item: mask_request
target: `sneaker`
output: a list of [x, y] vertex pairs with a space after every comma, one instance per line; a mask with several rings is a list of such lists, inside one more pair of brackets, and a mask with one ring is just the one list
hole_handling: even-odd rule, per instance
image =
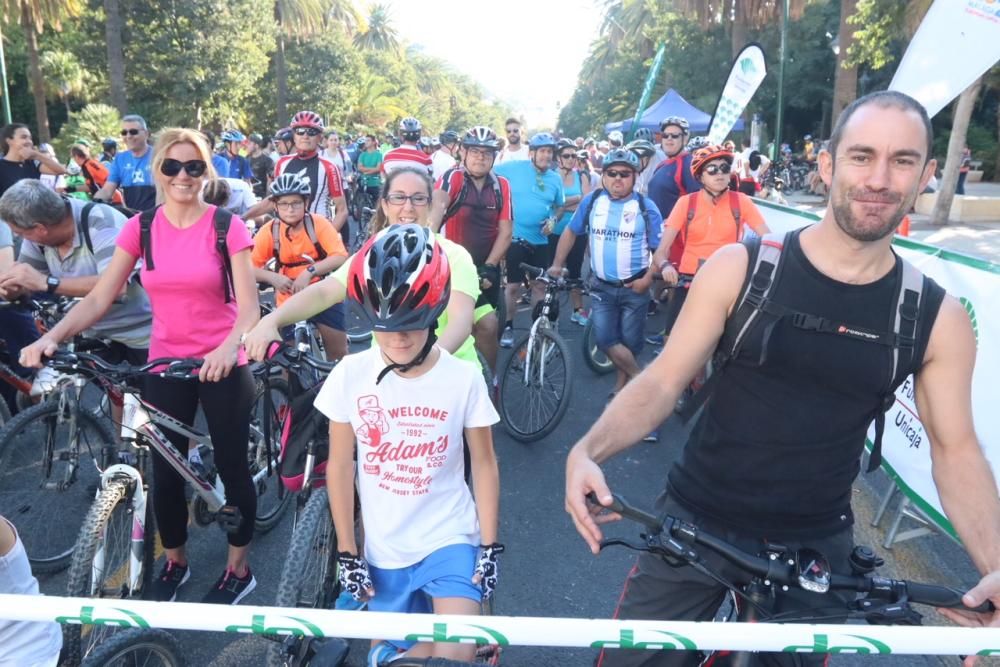
[[664, 333], [650, 335], [645, 338], [645, 342], [652, 345], [659, 346], [663, 346], [665, 341], [665, 337]]
[[381, 667], [389, 664], [397, 657], [398, 652], [397, 648], [386, 641], [381, 641], [374, 646], [369, 651], [366, 663], [366, 667]]
[[512, 348], [514, 340], [514, 335], [512, 327], [505, 327], [502, 333], [499, 343], [500, 347], [507, 348]]
[[237, 577], [233, 571], [227, 568], [223, 574], [212, 588], [202, 599], [201, 603], [234, 605], [238, 603], [256, 588], [256, 581], [249, 567], [244, 578]]
[[658, 307], [658, 303], [654, 300], [649, 300], [647, 308], [647, 317], [653, 316], [657, 313]]
[[585, 311], [580, 310], [578, 311], [574, 311], [571, 317], [571, 321], [575, 323], [585, 327], [589, 322], [589, 318]]
[[647, 442], [652, 443], [658, 442], [658, 432], [655, 430], [643, 438], [643, 442]]
[[346, 590], [342, 590], [334, 604], [334, 609], [339, 610], [358, 611], [366, 607], [366, 602], [358, 601], [348, 592]]
[[164, 602], [171, 602], [175, 600], [177, 589], [190, 579], [190, 571], [189, 566], [180, 564], [175, 561], [168, 559], [158, 577], [152, 582], [151, 595], [152, 600]]

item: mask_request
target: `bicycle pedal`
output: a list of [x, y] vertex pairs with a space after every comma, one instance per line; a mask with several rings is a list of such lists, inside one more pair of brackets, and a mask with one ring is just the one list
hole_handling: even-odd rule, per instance
[[243, 521], [241, 512], [237, 506], [224, 505], [217, 513], [215, 519], [218, 524], [229, 534], [234, 534], [239, 531]]

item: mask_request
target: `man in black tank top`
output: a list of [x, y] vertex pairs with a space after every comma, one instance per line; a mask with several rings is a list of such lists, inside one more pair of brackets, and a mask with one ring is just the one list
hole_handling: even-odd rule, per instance
[[[850, 497], [868, 427], [894, 385], [891, 346], [872, 344], [847, 335], [803, 328], [802, 319], [785, 314], [772, 319], [773, 326], [754, 328], [742, 350], [725, 367], [678, 461], [672, 468], [657, 507], [757, 554], [768, 539], [794, 549], [807, 545], [825, 553], [834, 572], [849, 572], [847, 559], [853, 545]], [[819, 156], [820, 175], [831, 191], [831, 204], [820, 222], [788, 237], [769, 298], [789, 313], [802, 312], [874, 331], [885, 331], [897, 311], [902, 265], [890, 247], [893, 232], [933, 174], [931, 125], [924, 109], [912, 97], [881, 91], [857, 100], [840, 115], [827, 150]], [[972, 607], [989, 598], [1000, 606], [1000, 506], [996, 483], [976, 437], [972, 421], [971, 386], [976, 344], [965, 308], [925, 276], [917, 315], [912, 368], [916, 377], [916, 403], [932, 448], [934, 480], [945, 512], [984, 578], [964, 599]], [[745, 245], [724, 246], [702, 267], [662, 354], [619, 394], [592, 429], [572, 448], [567, 461], [566, 507], [581, 535], [596, 554], [601, 531], [584, 497], [591, 491], [606, 505], [612, 496], [599, 464], [637, 442], [670, 415], [682, 391], [713, 354], [747, 276], [749, 257]], [[621, 618], [671, 620], [711, 620], [725, 594], [721, 585], [687, 567], [671, 568], [656, 556], [642, 554], [630, 575], [616, 615]], [[596, 661], [599, 666], [697, 664], [697, 653], [678, 651], [633, 651], [605, 650]], [[775, 611], [817, 606], [805, 593], [779, 593]], [[776, 665], [823, 665], [825, 656], [815, 654], [767, 656]], [[949, 614], [949, 618], [964, 625], [1000, 624], [1000, 616]]]

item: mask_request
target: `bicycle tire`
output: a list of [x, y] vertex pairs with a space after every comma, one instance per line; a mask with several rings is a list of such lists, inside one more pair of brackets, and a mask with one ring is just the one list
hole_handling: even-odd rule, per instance
[[9, 407], [6, 400], [0, 397], [0, 429], [13, 418]]
[[[328, 496], [325, 488], [313, 489], [307, 502], [297, 517], [279, 582], [275, 605], [281, 607], [332, 608], [340, 590], [337, 569], [337, 542], [331, 516]], [[277, 667], [284, 665], [283, 655], [284, 644], [276, 644], [268, 648], [268, 666]]]
[[594, 332], [594, 326], [592, 321], [587, 321], [582, 338], [582, 350], [584, 359], [589, 368], [598, 375], [604, 375], [613, 372], [615, 369], [614, 365], [604, 352], [599, 349], [596, 342], [596, 336]]
[[156, 628], [131, 628], [114, 633], [83, 660], [80, 667], [133, 667], [137, 665], [156, 667], [186, 667], [186, 662], [180, 641], [172, 634], [164, 630]]
[[[87, 598], [94, 597], [93, 562], [98, 548], [103, 546], [106, 572], [111, 580], [98, 582], [97, 597], [127, 597], [128, 564], [131, 552], [132, 520], [131, 489], [134, 482], [130, 479], [115, 479], [99, 494], [90, 509], [81, 529], [68, 574], [67, 596]], [[107, 626], [91, 626], [65, 625], [63, 629], [65, 659], [71, 664], [77, 664], [94, 649], [105, 642], [115, 628]], [[151, 498], [147, 496], [145, 534], [140, 592], [148, 591], [152, 575], [155, 528], [153, 524]]]
[[[530, 332], [516, 343], [504, 363], [500, 381], [500, 414], [503, 425], [508, 434], [516, 440], [523, 442], [534, 442], [547, 436], [557, 427], [568, 407], [572, 390], [572, 363], [566, 342], [556, 333], [548, 329], [541, 328], [536, 331], [536, 348], [545, 352], [531, 356], [533, 368], [529, 374], [529, 385], [524, 384], [524, 368], [530, 340]], [[544, 373], [545, 387], [540, 386], [536, 383]], [[540, 366], [538, 359], [545, 358], [544, 365]]]
[[[12, 418], [0, 432], [0, 513], [17, 525], [34, 571], [38, 573], [52, 573], [64, 570], [71, 561], [75, 541], [99, 483], [100, 472], [94, 458], [100, 456], [103, 448], [115, 442], [115, 437], [107, 423], [99, 419], [91, 412], [82, 408], [77, 410], [77, 439], [80, 456], [74, 482], [64, 489], [47, 489], [42, 486], [48, 469], [48, 480], [61, 479], [66, 462], [60, 460], [61, 454], [69, 451], [68, 433], [62, 436], [65, 442], [59, 442], [63, 430], [59, 421], [58, 396], [54, 399], [31, 407]], [[53, 518], [57, 518], [60, 526], [52, 527]], [[52, 452], [51, 460], [41, 452]]]
[[[272, 398], [272, 414], [266, 417], [260, 413], [264, 410], [263, 393], [263, 383], [258, 381], [253, 420], [258, 427], [260, 434], [264, 432], [262, 426], [266, 422], [271, 430], [271, 472], [255, 484], [258, 501], [255, 529], [262, 533], [269, 531], [279, 523], [292, 497], [281, 482], [279, 474], [279, 458], [282, 434], [285, 422], [289, 415], [290, 393], [287, 381], [282, 378], [273, 377], [268, 379]], [[248, 453], [250, 470], [252, 478], [267, 467], [268, 459], [264, 437], [251, 442]]]

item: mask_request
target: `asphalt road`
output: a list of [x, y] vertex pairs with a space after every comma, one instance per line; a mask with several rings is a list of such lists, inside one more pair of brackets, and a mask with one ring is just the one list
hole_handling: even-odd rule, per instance
[[[590, 554], [563, 510], [563, 469], [567, 451], [603, 410], [614, 376], [596, 376], [584, 363], [580, 354], [583, 329], [564, 318], [560, 331], [569, 342], [575, 366], [572, 402], [559, 428], [545, 440], [530, 444], [515, 442], [498, 426], [494, 433], [501, 474], [501, 538], [506, 544], [496, 607], [497, 614], [591, 618], [611, 617], [623, 579], [635, 557], [624, 549], [610, 550], [596, 557]], [[651, 503], [662, 487], [666, 469], [679, 452], [687, 434], [674, 418], [662, 425], [658, 444], [640, 443], [605, 465], [610, 484], [636, 503]], [[946, 537], [935, 535], [897, 545], [892, 551], [879, 550], [888, 562], [882, 573], [967, 587], [977, 579], [965, 553]], [[190, 664], [211, 666], [260, 665], [269, 643], [259, 638], [209, 633], [179, 632]], [[198, 601], [219, 575], [225, 562], [225, 537], [216, 527], [191, 527], [189, 547], [192, 578], [179, 592], [180, 601]], [[259, 586], [246, 602], [272, 605], [291, 532], [290, 511], [274, 530], [255, 539], [250, 560]], [[545, 665], [590, 665], [594, 651], [547, 648], [512, 647], [505, 651], [501, 664], [522, 667]], [[868, 521], [887, 482], [880, 472], [856, 484], [856, 500], [858, 543], [878, 545], [884, 532], [869, 530]], [[897, 656], [879, 659], [881, 664], [926, 666], [958, 663], [957, 659]], [[65, 573], [40, 577], [43, 593], [58, 595], [65, 591]], [[349, 665], [362, 665], [366, 654], [366, 642], [354, 641]], [[833, 660], [835, 665], [855, 665], [869, 659], [840, 655]], [[625, 522], [607, 532], [632, 537], [637, 531]], [[647, 347], [641, 360], [647, 364], [654, 352]], [[655, 329], [660, 317], [649, 319], [649, 330]], [[522, 312], [518, 323], [526, 327], [527, 317]]]

